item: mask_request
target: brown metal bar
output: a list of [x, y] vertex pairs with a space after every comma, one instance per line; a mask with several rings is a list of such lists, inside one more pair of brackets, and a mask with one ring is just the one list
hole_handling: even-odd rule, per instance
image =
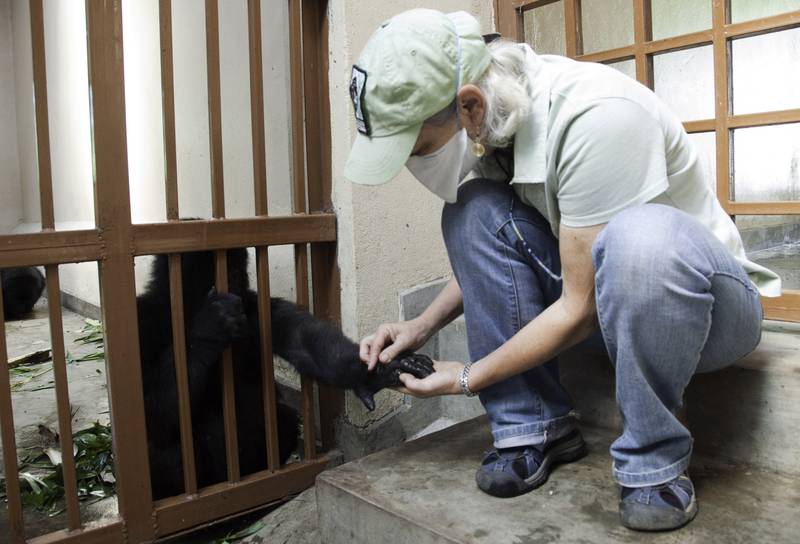
[[800, 322], [800, 291], [784, 291], [781, 297], [772, 298], [762, 297], [761, 301], [765, 311], [765, 318], [785, 321]]
[[634, 59], [636, 58], [636, 50], [635, 46], [631, 45], [608, 50], [578, 56], [576, 60], [587, 62], [610, 63]]
[[191, 414], [191, 408], [188, 377], [183, 299], [181, 257], [177, 254], [169, 254], [169, 272], [171, 319], [173, 342], [173, 351], [175, 367], [179, 410], [181, 450], [185, 493], [194, 494], [197, 490], [196, 473]]
[[174, 75], [172, 29], [172, 0], [159, 0], [160, 51], [163, 119], [163, 129], [165, 160], [166, 211], [168, 220], [177, 220], [179, 216], [179, 203], [177, 179], [176, 139], [174, 92]]
[[105, 249], [105, 242], [99, 230], [77, 230], [75, 231], [50, 231], [28, 234], [0, 235], [0, 268], [93, 261], [104, 259]]
[[42, 229], [49, 230], [54, 228], [54, 206], [51, 167], [48, 102], [47, 89], [43, 4], [41, 0], [30, 0], [30, 17], [32, 53], [37, 155], [39, 176], [40, 206]]
[[121, 544], [131, 541], [126, 538], [125, 526], [122, 521], [116, 521], [109, 524], [91, 528], [78, 529], [74, 531], [61, 530], [27, 540], [28, 544]]
[[224, 181], [222, 142], [221, 108], [220, 67], [219, 39], [218, 0], [206, 0], [205, 7], [208, 100], [209, 108], [209, 142], [211, 166], [212, 198], [212, 213], [214, 218], [223, 218], [225, 214]]
[[[261, 9], [261, 0], [248, 0], [248, 23], [250, 86], [254, 189], [254, 209], [256, 216], [264, 216], [268, 215], [265, 125], [262, 52]], [[263, 388], [264, 412], [267, 452], [267, 465], [270, 472], [279, 469], [280, 461], [277, 425], [277, 414], [271, 329], [271, 315], [268, 247], [261, 246], [256, 248], [256, 257], [260, 347]]]
[[506, 39], [522, 42], [525, 38], [521, 11], [514, 7], [513, 3], [507, 0], [494, 0], [497, 25], [497, 31]]
[[[289, 0], [290, 58], [290, 76], [293, 101], [291, 106], [293, 170], [293, 213], [307, 213], [305, 178], [304, 112], [302, 98], [303, 94], [303, 46], [302, 9], [301, 0]], [[315, 458], [315, 427], [313, 389], [313, 381], [305, 377], [301, 377], [302, 416], [303, 420], [305, 461]], [[306, 242], [294, 245], [296, 301], [301, 307], [308, 308], [309, 304], [308, 271], [308, 250]]]
[[191, 496], [184, 495], [161, 500], [156, 503], [156, 520], [160, 537], [168, 535], [207, 522], [211, 511], [214, 518], [221, 518], [234, 513], [240, 512], [257, 505], [263, 505], [291, 494], [299, 492], [313, 485], [315, 477], [328, 466], [329, 459], [324, 456], [312, 461], [288, 465], [285, 469], [274, 473], [263, 471], [247, 476], [234, 486], [224, 483], [216, 484], [200, 491], [197, 495]]
[[0, 436], [2, 440], [4, 471], [6, 490], [10, 544], [20, 544], [25, 542], [25, 531], [20, 488], [15, 430], [13, 416], [13, 408], [8, 360], [3, 303], [3, 297], [0, 295]]
[[[309, 166], [309, 208], [314, 212], [332, 209], [332, 188], [330, 114], [328, 79], [328, 36], [327, 1], [322, 0], [308, 4], [304, 8], [304, 75], [306, 103], [306, 120], [307, 162]], [[334, 323], [340, 323], [340, 280], [335, 243], [311, 244], [310, 252], [314, 310], [316, 316]], [[335, 447], [335, 431], [336, 421], [342, 414], [344, 403], [344, 394], [342, 390], [318, 384], [320, 427], [323, 449], [327, 451]]]
[[566, 33], [566, 52], [568, 57], [575, 58], [583, 53], [583, 48], [581, 14], [581, 4], [580, 0], [564, 0], [565, 27]]
[[125, 520], [125, 539], [134, 542], [152, 541], [155, 532], [151, 521], [152, 505], [138, 334], [135, 283], [131, 242], [131, 217], [129, 193], [124, 84], [122, 11], [121, 0], [86, 2], [88, 58], [92, 108], [95, 186], [95, 218], [109, 249], [100, 267], [100, 291], [105, 331], [106, 366], [116, 471], [116, 487], [120, 517]]
[[266, 150], [263, 77], [262, 44], [261, 17], [261, 0], [248, 0], [248, 27], [251, 111], [252, 142], [254, 181], [254, 192], [255, 214], [266, 216], [268, 212], [266, 160]]
[[264, 415], [267, 451], [267, 465], [270, 472], [278, 469], [280, 465], [279, 442], [277, 430], [277, 413], [272, 343], [271, 324], [271, 313], [269, 275], [268, 248], [264, 247], [257, 247], [256, 253], [258, 305], [259, 319], [259, 331], [264, 407]]
[[725, 207], [728, 212], [733, 215], [789, 215], [800, 214], [800, 201], [753, 202], [727, 201]]
[[[222, 142], [219, 37], [218, 0], [206, 0], [205, 7], [209, 118], [209, 127], [212, 194], [212, 214], [215, 219], [223, 219], [225, 214], [224, 176]], [[232, 482], [239, 480], [239, 465], [232, 355], [230, 348], [223, 353], [222, 362], [223, 412], [228, 480]], [[216, 272], [216, 288], [219, 293], [227, 292], [227, 261], [225, 251], [219, 250], [215, 254]]]
[[724, 34], [724, 27], [729, 17], [729, 0], [713, 0], [712, 7], [714, 72], [715, 90], [716, 148], [716, 164], [717, 176], [716, 185], [718, 198], [728, 213], [732, 212], [726, 204], [729, 200], [731, 195], [730, 186], [731, 155], [730, 134], [727, 120], [731, 112], [730, 83], [730, 53], [729, 44]]
[[792, 109], [790, 110], [784, 110], [761, 113], [738, 115], [729, 116], [727, 123], [730, 129], [775, 125], [800, 122], [800, 109]]
[[[511, 0], [507, 2], [516, 10], [523, 11], [527, 11], [538, 8], [546, 6], [560, 1], [562, 0]], [[501, 2], [504, 0], [498, 0]]]
[[[222, 362], [223, 417], [225, 438], [227, 476], [229, 482], [237, 482], [240, 477], [240, 471], [238, 451], [238, 441], [236, 421], [234, 379], [232, 354], [231, 347], [223, 351]], [[215, 287], [218, 293], [224, 293], [228, 291], [227, 274], [227, 259], [225, 250], [217, 250], [215, 254]]]
[[[162, 223], [142, 224], [135, 225], [131, 228], [134, 255], [144, 255], [220, 249], [238, 247], [249, 247], [335, 241], [336, 236], [335, 214], [313, 214], [278, 217], [263, 217], [216, 220], [185, 221], [166, 224]], [[0, 264], [4, 254], [0, 248]], [[0, 244], [4, 237], [0, 236]]]
[[645, 50], [644, 44], [652, 40], [652, 27], [651, 4], [650, 0], [634, 0], [634, 42], [636, 70], [636, 75], [639, 82], [652, 89], [654, 84], [652, 57], [647, 54]]
[[644, 44], [644, 51], [648, 54], [659, 54], [678, 51], [691, 48], [713, 44], [713, 33], [710, 29], [697, 32], [663, 39], [654, 41], [649, 41]]
[[800, 10], [734, 24], [726, 24], [724, 27], [724, 35], [728, 38], [740, 38], [758, 35], [768, 32], [773, 32], [790, 29], [800, 26]]
[[715, 131], [716, 123], [714, 119], [707, 119], [703, 120], [688, 121], [683, 123], [685, 129], [687, 133], [694, 133], [711, 132]]
[[59, 439], [62, 455], [62, 467], [68, 526], [70, 530], [78, 529], [81, 525], [78, 498], [77, 483], [72, 434], [71, 413], [66, 366], [66, 359], [63, 334], [62, 314], [60, 301], [61, 295], [59, 278], [57, 265], [47, 265], [46, 274], [51, 347], [59, 430]]
[[[728, 38], [741, 38], [800, 27], [800, 11], [788, 13], [741, 23], [724, 25], [723, 35]], [[712, 44], [714, 39], [714, 29], [709, 29], [653, 41], [647, 41], [643, 42], [644, 53], [651, 55], [677, 51]], [[590, 62], [613, 62], [634, 57], [636, 50], [635, 45], [578, 56], [579, 60]]]

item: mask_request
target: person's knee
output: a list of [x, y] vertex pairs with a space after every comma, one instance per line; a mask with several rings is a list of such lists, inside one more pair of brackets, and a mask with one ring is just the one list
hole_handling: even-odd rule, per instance
[[650, 278], [656, 277], [662, 272], [673, 266], [676, 256], [676, 235], [686, 214], [668, 206], [653, 204], [646, 204], [624, 210], [612, 218], [596, 239], [592, 248], [593, 263], [598, 281], [607, 280], [612, 276], [614, 280], [611, 284], [623, 287], [635, 284], [646, 284]]

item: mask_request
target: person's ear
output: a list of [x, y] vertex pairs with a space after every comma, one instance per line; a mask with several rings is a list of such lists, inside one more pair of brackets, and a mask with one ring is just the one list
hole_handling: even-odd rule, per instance
[[467, 130], [468, 136], [472, 139], [476, 138], [480, 132], [481, 127], [486, 113], [486, 102], [485, 97], [480, 89], [471, 83], [462, 87], [458, 93], [458, 114], [460, 118], [462, 126]]

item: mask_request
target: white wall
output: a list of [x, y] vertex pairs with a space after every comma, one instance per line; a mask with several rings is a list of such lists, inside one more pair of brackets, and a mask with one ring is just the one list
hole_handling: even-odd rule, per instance
[[19, 178], [20, 174], [17, 142], [16, 97], [14, 70], [12, 25], [10, 0], [0, 0], [0, 233], [8, 233], [22, 218], [22, 194]]

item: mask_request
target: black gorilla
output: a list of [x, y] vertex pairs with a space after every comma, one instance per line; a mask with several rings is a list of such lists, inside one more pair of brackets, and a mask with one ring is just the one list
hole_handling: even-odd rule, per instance
[[[222, 414], [221, 353], [232, 346], [240, 471], [243, 475], [266, 469], [266, 454], [257, 296], [250, 288], [247, 272], [248, 253], [245, 249], [228, 250], [228, 294], [219, 294], [214, 291], [214, 256], [210, 251], [182, 254], [183, 297], [192, 424], [198, 486], [202, 487], [226, 480], [224, 435]], [[167, 256], [161, 255], [154, 260], [149, 283], [144, 293], [137, 297], [138, 319], [152, 486], [155, 499], [183, 493], [183, 481], [170, 307], [168, 261]], [[330, 324], [316, 318], [292, 303], [278, 298], [271, 298], [273, 350], [293, 365], [299, 372], [323, 383], [353, 390], [369, 409], [374, 409], [373, 394], [386, 386], [399, 385], [399, 372], [410, 372], [419, 377], [428, 376], [433, 370], [430, 359], [417, 355], [404, 356], [370, 374], [360, 360], [358, 346]], [[279, 446], [281, 462], [285, 462], [297, 444], [299, 415], [291, 408], [277, 400]]]
[[2, 283], [2, 290], [4, 313], [4, 320], [13, 320], [20, 319], [30, 314], [35, 304], [39, 299], [45, 287], [45, 279], [43, 275], [36, 267], [21, 267], [1, 270], [0, 275]]

